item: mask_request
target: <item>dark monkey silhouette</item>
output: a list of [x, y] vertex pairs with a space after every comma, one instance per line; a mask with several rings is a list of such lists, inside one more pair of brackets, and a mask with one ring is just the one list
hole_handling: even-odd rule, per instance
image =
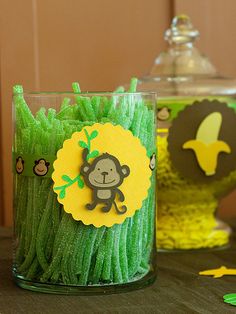
[[124, 205], [122, 205], [120, 210], [115, 201], [117, 193], [121, 202], [125, 200], [124, 194], [117, 188], [123, 183], [125, 177], [127, 177], [130, 173], [130, 168], [126, 165], [121, 166], [119, 160], [114, 156], [107, 153], [95, 158], [91, 164], [87, 160], [87, 156], [89, 152], [87, 148], [83, 150], [82, 158], [83, 156], [83, 164], [81, 167], [80, 171], [84, 178], [86, 185], [92, 189], [93, 193], [93, 203], [85, 205], [87, 209], [92, 210], [100, 203], [104, 203], [106, 205], [102, 209], [103, 212], [109, 212], [112, 206], [114, 206], [118, 214], [123, 214], [127, 211], [127, 207]]

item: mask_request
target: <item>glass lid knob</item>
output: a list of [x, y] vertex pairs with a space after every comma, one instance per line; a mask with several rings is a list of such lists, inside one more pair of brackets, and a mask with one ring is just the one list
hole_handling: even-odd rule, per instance
[[199, 38], [199, 31], [193, 27], [193, 26], [190, 19], [187, 15], [179, 15], [175, 17], [174, 17], [172, 21], [171, 27], [165, 33], [165, 40], [166, 40], [171, 44], [182, 44], [191, 43], [195, 41], [198, 36]]

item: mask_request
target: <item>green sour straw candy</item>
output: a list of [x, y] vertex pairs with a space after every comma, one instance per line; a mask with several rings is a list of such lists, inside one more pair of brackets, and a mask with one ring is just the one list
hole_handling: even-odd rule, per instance
[[[153, 247], [155, 207], [154, 192], [154, 179], [155, 173], [153, 172], [148, 196], [134, 216], [125, 220], [123, 224], [97, 228], [92, 225], [87, 226], [80, 221], [74, 220], [71, 215], [64, 212], [62, 205], [57, 202], [57, 196], [53, 190], [53, 182], [51, 178], [29, 177], [15, 175], [16, 188], [15, 193], [15, 208], [16, 212], [15, 227], [17, 245], [15, 257], [16, 273], [26, 279], [44, 283], [55, 283], [68, 285], [77, 285], [118, 284], [131, 282], [143, 277], [150, 271], [150, 260]], [[122, 86], [118, 88], [115, 95], [110, 98], [102, 96], [85, 97], [80, 95], [81, 91], [78, 83], [73, 83], [72, 87], [75, 95], [75, 103], [71, 103], [70, 98], [64, 98], [58, 112], [51, 108], [47, 112], [43, 107], [33, 116], [23, 96], [23, 88], [18, 85], [13, 88], [16, 113], [16, 131], [15, 150], [20, 154], [48, 154], [55, 155], [62, 146], [64, 141], [69, 138], [74, 132], [79, 131], [84, 127], [96, 123], [110, 122], [115, 125], [119, 124], [130, 131], [139, 138], [149, 154], [155, 152], [154, 123], [154, 114], [152, 109], [148, 109], [142, 99], [135, 103], [128, 95], [118, 95], [125, 92]], [[133, 78], [130, 85], [129, 92], [136, 92], [137, 79]]]

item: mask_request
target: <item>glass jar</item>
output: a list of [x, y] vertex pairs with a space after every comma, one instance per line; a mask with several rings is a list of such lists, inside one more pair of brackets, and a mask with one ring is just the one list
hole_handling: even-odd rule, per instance
[[158, 124], [158, 167], [157, 171], [158, 185], [157, 243], [160, 250], [201, 249], [226, 246], [229, 242], [230, 228], [217, 218], [216, 212], [220, 199], [229, 193], [236, 185], [236, 151], [234, 137], [236, 129], [236, 81], [220, 76], [208, 58], [201, 54], [194, 45], [195, 39], [199, 36], [199, 32], [192, 26], [189, 17], [182, 15], [174, 18], [171, 27], [165, 32], [165, 38], [169, 44], [167, 51], [160, 54], [155, 63], [149, 75], [140, 79], [138, 89], [142, 91], [149, 90], [158, 90], [159, 95], [157, 116]]
[[15, 86], [13, 99], [14, 121], [13, 167], [14, 177], [14, 227], [15, 239], [13, 273], [16, 284], [25, 289], [51, 293], [78, 294], [92, 294], [122, 292], [143, 287], [153, 282], [156, 275], [155, 240], [155, 160], [156, 142], [155, 111], [156, 97], [155, 93], [80, 93], [79, 87], [75, 93], [23, 93], [22, 86]]

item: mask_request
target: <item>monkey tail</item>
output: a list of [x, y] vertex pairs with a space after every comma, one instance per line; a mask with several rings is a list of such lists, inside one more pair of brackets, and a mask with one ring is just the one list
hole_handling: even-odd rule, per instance
[[121, 206], [121, 208], [122, 210], [119, 209], [115, 201], [113, 201], [113, 203], [118, 214], [123, 214], [127, 211], [127, 207], [124, 205]]

